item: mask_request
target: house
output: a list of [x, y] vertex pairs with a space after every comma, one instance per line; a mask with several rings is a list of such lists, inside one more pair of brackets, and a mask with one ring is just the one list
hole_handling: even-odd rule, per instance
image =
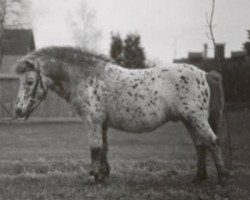
[[207, 45], [204, 45], [204, 49], [203, 52], [189, 52], [187, 58], [176, 59], [172, 62], [177, 63], [187, 63], [192, 64], [206, 71], [214, 70], [220, 72], [223, 77], [223, 81], [225, 94], [227, 102], [250, 102], [250, 40], [243, 44], [244, 48], [238, 51], [231, 51], [231, 57], [225, 57], [225, 44], [221, 43], [215, 45], [214, 58], [207, 58]]
[[220, 71], [219, 67], [217, 63], [217, 59], [218, 57], [221, 62], [222, 65], [225, 61], [225, 55], [224, 57], [225, 51], [225, 44], [221, 43], [216, 44], [213, 58], [211, 58], [207, 57], [207, 52], [208, 48], [207, 44], [204, 44], [204, 47], [203, 52], [188, 52], [188, 57], [186, 58], [176, 59], [175, 58], [173, 62], [176, 63], [185, 63], [192, 64], [206, 71], [217, 70], [215, 71]]
[[3, 55], [1, 68], [0, 73], [14, 73], [14, 71], [13, 64], [20, 58], [29, 52], [35, 49], [35, 44], [34, 40], [33, 31], [29, 29], [6, 29], [4, 30], [3, 49]]

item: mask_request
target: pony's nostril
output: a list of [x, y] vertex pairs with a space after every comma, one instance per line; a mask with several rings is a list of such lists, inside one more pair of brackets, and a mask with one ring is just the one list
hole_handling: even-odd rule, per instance
[[16, 107], [15, 111], [17, 115], [19, 115], [23, 112], [22, 111], [20, 108]]

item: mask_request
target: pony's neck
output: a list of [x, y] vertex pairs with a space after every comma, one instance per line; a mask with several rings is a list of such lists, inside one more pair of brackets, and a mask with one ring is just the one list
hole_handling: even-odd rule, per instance
[[48, 83], [49, 81], [48, 87], [53, 91], [66, 100], [66, 101], [70, 102], [72, 95], [73, 91], [73, 87], [72, 86], [77, 79], [76, 79], [76, 75], [74, 75], [72, 70], [71, 72], [68, 68], [68, 66], [64, 66], [64, 64], [56, 64], [48, 62], [44, 65], [43, 70], [44, 75], [49, 79]]
[[70, 87], [70, 84], [67, 82], [59, 81], [61, 82], [53, 81], [52, 85], [50, 85], [50, 89], [56, 93], [61, 97], [65, 99], [68, 102], [70, 102], [72, 94], [72, 91]]

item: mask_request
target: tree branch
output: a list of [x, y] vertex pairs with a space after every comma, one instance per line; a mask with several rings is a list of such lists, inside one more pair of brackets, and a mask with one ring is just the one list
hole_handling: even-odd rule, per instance
[[[213, 31], [216, 26], [215, 24], [214, 26], [214, 21], [215, 5], [215, 0], [212, 0], [212, 6], [210, 15], [208, 18], [208, 13], [206, 13], [206, 19], [207, 25], [209, 29], [209, 34], [207, 33], [206, 32], [208, 39], [212, 41], [214, 47], [214, 51], [216, 51], [216, 42], [214, 34], [214, 31]], [[218, 63], [219, 68], [220, 72], [222, 70], [221, 61], [217, 54], [215, 55]]]
[[[228, 148], [226, 154], [230, 154], [225, 157], [227, 157], [225, 161], [226, 167], [229, 169], [231, 169], [232, 162], [231, 157], [232, 157], [231, 142], [231, 133], [229, 125], [229, 120], [228, 113], [226, 105], [224, 108], [225, 124], [227, 133], [226, 137], [227, 143], [228, 146], [226, 147]], [[216, 41], [215, 39], [213, 30], [215, 26], [214, 23], [215, 4], [215, 0], [212, 0], [212, 6], [210, 15], [210, 19], [208, 16], [208, 13], [206, 13], [206, 19], [209, 30], [209, 33], [206, 33], [208, 37], [208, 39], [212, 41], [214, 47], [214, 51], [216, 51]], [[222, 66], [221, 61], [218, 55], [219, 54], [215, 54], [219, 68], [220, 72], [222, 72]], [[209, 34], [210, 32], [210, 36]]]

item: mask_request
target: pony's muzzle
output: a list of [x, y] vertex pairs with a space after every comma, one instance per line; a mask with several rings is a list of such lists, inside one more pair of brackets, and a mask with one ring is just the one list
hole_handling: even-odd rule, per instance
[[15, 114], [19, 117], [24, 117], [26, 113], [23, 109], [23, 107], [19, 104], [18, 103], [15, 107]]
[[17, 107], [15, 108], [15, 112], [17, 116], [21, 116], [22, 114], [23, 113], [21, 108]]

